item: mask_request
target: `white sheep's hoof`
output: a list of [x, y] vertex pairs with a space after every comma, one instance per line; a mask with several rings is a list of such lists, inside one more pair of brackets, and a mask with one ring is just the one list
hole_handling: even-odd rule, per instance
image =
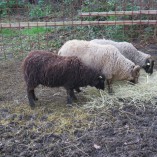
[[109, 95], [114, 95], [114, 92], [109, 92]]

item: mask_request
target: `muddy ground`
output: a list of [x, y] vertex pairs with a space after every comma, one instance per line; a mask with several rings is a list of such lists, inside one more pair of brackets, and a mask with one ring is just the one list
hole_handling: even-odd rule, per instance
[[[88, 100], [85, 95], [88, 90], [83, 93], [77, 94], [79, 101], [75, 103], [72, 107], [66, 105], [66, 91], [62, 88], [53, 88], [53, 89], [42, 87], [37, 88], [36, 93], [39, 98], [39, 101], [35, 110], [31, 110], [28, 104], [21, 68], [21, 62], [11, 61], [0, 63], [0, 157], [15, 157], [19, 156], [24, 157], [84, 157], [88, 156], [93, 157], [157, 157], [157, 102], [155, 105], [150, 102], [138, 102], [136, 105], [126, 100], [121, 100], [123, 105], [121, 106], [116, 105], [109, 108], [97, 109], [85, 109], [83, 106]], [[151, 54], [156, 58], [157, 52], [157, 45], [149, 45], [148, 46], [141, 48]]]

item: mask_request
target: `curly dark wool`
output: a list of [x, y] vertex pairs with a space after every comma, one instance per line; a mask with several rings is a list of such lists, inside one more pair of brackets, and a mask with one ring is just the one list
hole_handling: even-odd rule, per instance
[[34, 91], [34, 90], [39, 84], [50, 87], [58, 87], [63, 86], [67, 91], [67, 103], [72, 103], [72, 99], [76, 99], [76, 97], [73, 90], [79, 88], [79, 87], [83, 87], [88, 85], [93, 86], [99, 89], [103, 89], [104, 91], [104, 83], [105, 79], [104, 76], [100, 76], [100, 74], [96, 71], [86, 66], [76, 57], [75, 56], [71, 57], [65, 57], [56, 55], [49, 52], [43, 51], [32, 51], [28, 55], [23, 62], [23, 68], [24, 78], [26, 82], [27, 87], [27, 91], [29, 102], [29, 103], [33, 108], [35, 105], [34, 101], [38, 99], [36, 97]]

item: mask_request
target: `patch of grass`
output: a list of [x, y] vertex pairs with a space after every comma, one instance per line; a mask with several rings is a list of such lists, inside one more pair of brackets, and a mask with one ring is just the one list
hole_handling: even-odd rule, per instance
[[154, 32], [154, 28], [152, 27], [149, 28], [149, 32], [150, 34], [147, 33], [147, 28], [145, 32], [141, 31], [138, 31], [138, 27], [136, 26], [79, 26], [75, 27], [69, 26], [60, 27], [37, 27], [21, 29], [20, 31], [17, 29], [1, 29], [1, 34], [3, 35], [3, 39], [0, 44], [3, 46], [4, 53], [0, 53], [0, 60], [1, 58], [10, 59], [13, 55], [15, 59], [16, 58], [20, 58], [20, 59], [26, 56], [27, 52], [32, 50], [35, 49], [45, 49], [50, 51], [57, 52], [60, 47], [67, 41], [73, 39], [86, 40], [90, 40], [98, 38], [102, 38], [111, 39], [118, 41], [126, 41], [131, 42], [133, 38], [134, 39], [143, 39], [147, 40], [146, 36], [147, 38], [149, 35], [149, 37], [153, 36]]
[[[3, 104], [0, 108], [0, 110], [4, 110], [3, 109], [8, 111], [7, 113], [9, 116], [7, 118], [2, 120], [1, 122], [4, 126], [11, 122], [18, 122], [20, 126], [25, 125], [29, 125], [27, 124], [31, 122], [34, 123], [44, 129], [44, 132], [49, 133], [55, 132], [55, 134], [60, 134], [64, 132], [70, 133], [72, 136], [75, 130], [83, 130], [89, 127], [88, 120], [91, 116], [84, 108], [76, 106], [77, 107], [68, 107], [64, 105], [60, 104], [61, 105], [56, 105], [48, 104], [50, 105], [45, 107], [43, 106], [38, 106], [34, 109], [36, 110], [31, 110], [28, 104], [12, 105], [14, 104], [9, 103], [7, 104]], [[52, 127], [45, 127], [45, 125], [49, 125], [47, 124], [52, 124]], [[51, 109], [53, 106], [53, 110]], [[21, 118], [21, 120], [18, 119]]]
[[39, 34], [44, 34], [49, 32], [53, 32], [54, 30], [53, 28], [49, 27], [48, 28], [44, 27], [31, 27], [33, 28], [29, 28], [21, 29], [20, 31], [16, 29], [4, 28], [0, 30], [0, 34], [1, 34], [5, 37], [17, 36], [17, 34], [20, 38], [21, 35], [29, 35], [31, 36]]
[[14, 35], [14, 36], [18, 34], [18, 31], [16, 29], [4, 28], [0, 30], [0, 34], [4, 36], [5, 37], [10, 37]]
[[38, 27], [34, 27], [30, 28], [26, 28], [22, 30], [21, 29], [21, 34], [24, 35], [31, 35], [29, 36], [34, 35], [47, 33], [51, 31], [53, 32], [53, 29], [52, 28]]

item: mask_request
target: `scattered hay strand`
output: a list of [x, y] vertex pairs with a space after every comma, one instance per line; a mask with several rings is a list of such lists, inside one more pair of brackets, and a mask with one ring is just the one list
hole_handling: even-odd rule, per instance
[[110, 106], [116, 105], [120, 106], [124, 104], [124, 102], [126, 102], [132, 104], [132, 103], [136, 105], [139, 102], [146, 102], [144, 103], [150, 102], [153, 104], [157, 103], [156, 102], [157, 94], [157, 71], [153, 71], [155, 72], [153, 74], [149, 76], [142, 70], [141, 71], [139, 79], [139, 83], [135, 85], [132, 85], [128, 83], [125, 81], [118, 81], [113, 84], [113, 88], [115, 93], [113, 95], [109, 95], [107, 91], [108, 90], [96, 92], [98, 91], [92, 88], [89, 88], [88, 95], [85, 96], [91, 100], [85, 104], [87, 105], [84, 105], [85, 108], [101, 108], [106, 106]]

